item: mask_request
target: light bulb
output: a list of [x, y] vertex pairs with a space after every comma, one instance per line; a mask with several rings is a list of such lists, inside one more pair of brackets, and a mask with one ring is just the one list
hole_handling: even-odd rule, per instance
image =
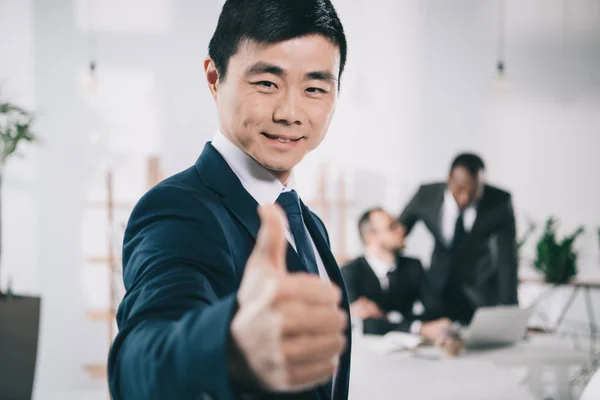
[[496, 72], [496, 77], [493, 84], [495, 90], [500, 92], [504, 92], [508, 90], [510, 86], [508, 80], [506, 76], [505, 66], [504, 61], [500, 59], [497, 61], [496, 68], [497, 74]]
[[87, 94], [91, 96], [95, 96], [99, 89], [99, 81], [97, 69], [95, 61], [91, 61], [89, 67], [89, 71], [88, 78], [86, 84], [86, 90]]

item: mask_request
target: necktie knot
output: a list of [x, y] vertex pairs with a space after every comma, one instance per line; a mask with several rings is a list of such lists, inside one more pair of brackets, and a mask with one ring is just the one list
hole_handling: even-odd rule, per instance
[[300, 204], [299, 197], [296, 191], [292, 190], [287, 192], [281, 193], [276, 201], [283, 209], [286, 215], [295, 214], [301, 214], [301, 209]]

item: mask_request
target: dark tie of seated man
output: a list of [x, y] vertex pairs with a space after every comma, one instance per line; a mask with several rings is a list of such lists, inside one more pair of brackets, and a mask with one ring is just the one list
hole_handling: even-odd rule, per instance
[[[401, 331], [422, 335], [426, 340], [436, 341], [442, 339], [451, 324], [450, 319], [442, 318], [434, 311], [436, 302], [425, 280], [425, 275], [420, 260], [402, 256], [401, 251], [404, 246], [404, 232], [400, 224], [389, 214], [381, 208], [374, 208], [365, 212], [359, 220], [359, 232], [365, 248], [365, 253], [342, 268], [350, 303], [351, 316], [363, 321], [364, 333], [383, 334], [392, 331]], [[425, 310], [419, 313], [412, 312], [419, 301]]]

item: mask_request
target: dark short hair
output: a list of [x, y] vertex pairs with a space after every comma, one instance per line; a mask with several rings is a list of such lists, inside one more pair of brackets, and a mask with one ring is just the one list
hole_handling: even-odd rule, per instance
[[457, 156], [452, 163], [450, 170], [450, 174], [456, 167], [462, 167], [466, 169], [472, 177], [477, 177], [480, 171], [485, 170], [485, 165], [482, 159], [477, 155], [473, 153], [462, 153]]
[[241, 43], [245, 40], [271, 44], [311, 34], [319, 34], [332, 41], [340, 50], [340, 69], [338, 79], [338, 86], [346, 62], [347, 46], [345, 34], [340, 20], [330, 0], [227, 0], [222, 9], [214, 35], [210, 41], [208, 50], [218, 72], [220, 80], [225, 80], [229, 59], [236, 53]]
[[365, 243], [365, 234], [368, 229], [371, 228], [371, 219], [370, 221], [371, 215], [375, 212], [382, 212], [384, 211], [382, 207], [375, 207], [369, 209], [362, 214], [359, 219], [358, 224], [359, 234], [362, 242]]

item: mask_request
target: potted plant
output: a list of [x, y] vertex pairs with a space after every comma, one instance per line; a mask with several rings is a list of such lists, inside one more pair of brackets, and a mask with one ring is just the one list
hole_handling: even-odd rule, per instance
[[[20, 296], [13, 293], [9, 283], [8, 288], [4, 294], [0, 289], [0, 348], [0, 370], [2, 374], [0, 381], [0, 392], [2, 398], [19, 399], [31, 399], [37, 354], [40, 308], [40, 298], [33, 296]], [[0, 100], [0, 267], [2, 251], [1, 184], [7, 161], [17, 154], [17, 149], [22, 142], [31, 142], [36, 139], [31, 129], [34, 119], [33, 114], [19, 106]]]
[[544, 231], [540, 239], [537, 244], [537, 251], [534, 263], [535, 268], [542, 273], [545, 279], [548, 283], [559, 284], [565, 284], [577, 275], [577, 253], [573, 250], [573, 245], [576, 239], [585, 230], [581, 226], [575, 230], [575, 232], [565, 237], [561, 240], [558, 240], [556, 231], [557, 221], [554, 217], [549, 217], [546, 222]]

